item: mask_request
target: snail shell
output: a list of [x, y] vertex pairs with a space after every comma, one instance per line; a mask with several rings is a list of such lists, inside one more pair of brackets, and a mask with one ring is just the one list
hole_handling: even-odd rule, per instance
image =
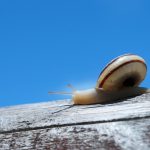
[[144, 79], [146, 75], [147, 69], [147, 67], [145, 61], [142, 57], [136, 55], [130, 54], [126, 54], [121, 56], [120, 56], [110, 62], [102, 71], [98, 79], [96, 86], [96, 87], [97, 88], [80, 91], [76, 91], [73, 96], [73, 100], [74, 104], [89, 104], [102, 103], [115, 101], [117, 100], [139, 95], [150, 92], [150, 89], [146, 88], [138, 87], [138, 86]]
[[86, 90], [78, 91], [74, 90], [72, 93], [62, 92], [49, 92], [49, 94], [67, 94], [72, 95], [72, 99], [74, 104], [89, 104], [102, 103], [115, 101], [117, 100], [140, 95], [146, 93], [150, 93], [150, 89], [146, 88], [138, 87], [140, 83], [144, 80], [145, 76], [146, 76], [147, 68], [145, 61], [142, 57], [136, 55], [130, 54], [127, 54], [120, 56], [113, 60], [104, 68], [99, 77], [95, 88]]
[[98, 88], [102, 88], [105, 90], [117, 90], [129, 87], [137, 87], [144, 79], [146, 75], [147, 69], [147, 67], [145, 61], [142, 57], [135, 55], [131, 54], [127, 54], [118, 57], [110, 62], [103, 70], [100, 75], [98, 79], [96, 87]]

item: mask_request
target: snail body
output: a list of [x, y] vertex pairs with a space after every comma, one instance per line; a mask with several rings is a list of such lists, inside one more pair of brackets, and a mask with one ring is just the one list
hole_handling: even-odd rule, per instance
[[118, 57], [113, 60], [103, 69], [98, 78], [95, 88], [81, 91], [73, 91], [73, 93], [69, 93], [61, 92], [63, 93], [57, 92], [48, 92], [51, 94], [70, 94], [72, 95], [72, 99], [74, 104], [87, 104], [104, 103], [126, 98], [140, 95], [145, 93], [149, 93], [150, 91], [150, 90], [146, 88], [138, 87], [140, 83], [144, 80], [145, 76], [146, 76], [147, 68], [145, 60], [141, 57], [137, 55], [130, 54], [126, 54]]
[[100, 103], [105, 103], [112, 102], [118, 100], [127, 98], [137, 96], [145, 93], [149, 93], [150, 91], [149, 89], [141, 87], [132, 87], [134, 88], [129, 87], [129, 88], [118, 90], [120, 91], [114, 90], [116, 91], [108, 91], [101, 89], [96, 89], [96, 88], [85, 90], [77, 91], [73, 93], [73, 97], [72, 100], [74, 104], [81, 105], [95, 104]]

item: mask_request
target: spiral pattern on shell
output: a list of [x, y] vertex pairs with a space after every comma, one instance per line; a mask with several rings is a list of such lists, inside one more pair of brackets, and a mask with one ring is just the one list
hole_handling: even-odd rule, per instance
[[144, 59], [141, 57], [137, 55], [131, 54], [126, 54], [118, 57], [113, 60], [108, 64], [106, 66], [102, 71], [99, 76], [97, 83], [96, 88], [102, 88], [105, 90], [117, 90], [129, 87], [135, 87], [139, 85], [144, 79], [146, 75], [147, 69], [147, 67]]

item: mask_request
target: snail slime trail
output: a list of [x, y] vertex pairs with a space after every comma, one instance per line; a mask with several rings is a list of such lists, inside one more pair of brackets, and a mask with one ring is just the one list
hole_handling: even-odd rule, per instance
[[80, 91], [74, 90], [70, 93], [64, 92], [49, 92], [49, 94], [68, 94], [72, 96], [73, 103], [76, 104], [92, 104], [109, 102], [113, 102], [113, 101], [122, 99], [126, 98], [140, 95], [145, 93], [149, 93], [150, 89], [141, 87], [139, 87], [139, 85], [144, 79], [146, 75], [147, 69], [146, 63], [144, 59], [141, 57], [137, 55], [131, 54], [126, 54], [118, 57], [114, 59], [109, 63], [106, 66], [99, 75], [95, 88], [91, 89], [83, 90]]

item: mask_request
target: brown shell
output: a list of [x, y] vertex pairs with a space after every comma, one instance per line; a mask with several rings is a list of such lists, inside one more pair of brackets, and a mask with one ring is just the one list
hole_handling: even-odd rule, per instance
[[147, 69], [147, 67], [145, 61], [142, 57], [136, 55], [130, 54], [127, 54], [120, 56], [113, 60], [107, 65], [106, 66], [100, 74], [100, 75], [97, 82], [96, 88], [102, 88], [105, 90], [118, 90], [122, 88], [130, 87], [134, 87], [139, 85], [144, 79], [146, 75]]

